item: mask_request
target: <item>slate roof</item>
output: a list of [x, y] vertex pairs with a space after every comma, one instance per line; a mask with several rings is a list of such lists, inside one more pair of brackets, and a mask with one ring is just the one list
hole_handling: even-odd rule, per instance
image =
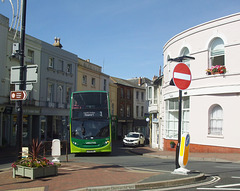
[[[118, 78], [116, 77], [111, 77], [112, 81], [116, 84], [118, 84], [130, 87], [141, 89], [145, 89], [145, 87], [143, 85], [141, 86], [138, 85], [138, 82], [139, 78], [135, 78], [127, 80]], [[149, 79], [145, 78], [141, 78], [145, 80], [142, 82], [148, 82], [148, 80], [150, 81]]]

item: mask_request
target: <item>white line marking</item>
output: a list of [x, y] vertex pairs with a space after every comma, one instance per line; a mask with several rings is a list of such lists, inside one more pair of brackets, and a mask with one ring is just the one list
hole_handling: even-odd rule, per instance
[[234, 190], [239, 191], [240, 189], [238, 188], [197, 188], [197, 190], [220, 190], [229, 191], [227, 190], [232, 191], [236, 191]]
[[151, 169], [142, 168], [134, 167], [126, 167], [127, 169], [132, 170], [139, 170], [144, 171], [157, 172], [172, 172], [170, 171], [159, 170]]
[[232, 178], [239, 179], [240, 177], [232, 176]]
[[[160, 188], [151, 190], [152, 191], [161, 191], [176, 190], [189, 188], [193, 188], [199, 186], [203, 186], [207, 185], [212, 184], [220, 180], [220, 177], [215, 177], [217, 176], [213, 177], [213, 179], [207, 182], [203, 182], [194, 184], [186, 185], [181, 186], [173, 187]], [[208, 190], [210, 189], [205, 189]]]
[[190, 81], [191, 79], [191, 75], [187, 74], [180, 73], [176, 72], [174, 72], [174, 78], [185, 80]]
[[240, 186], [240, 183], [236, 184], [234, 184], [224, 185], [214, 186], [217, 188], [224, 188], [236, 186]]

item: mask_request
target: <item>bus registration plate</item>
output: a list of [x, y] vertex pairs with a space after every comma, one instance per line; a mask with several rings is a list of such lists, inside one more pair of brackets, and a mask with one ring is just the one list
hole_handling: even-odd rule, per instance
[[93, 150], [87, 150], [87, 153], [95, 153], [97, 151]]

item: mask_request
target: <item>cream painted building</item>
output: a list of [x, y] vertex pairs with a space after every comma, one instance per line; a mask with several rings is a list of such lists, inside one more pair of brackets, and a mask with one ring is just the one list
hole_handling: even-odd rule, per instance
[[[165, 111], [163, 115], [164, 123], [162, 128], [163, 134], [163, 144], [160, 149], [168, 150], [170, 140], [177, 140], [178, 124], [178, 99], [179, 91], [177, 87], [168, 85], [173, 75], [173, 70], [177, 63], [175, 62], [168, 62], [169, 58], [174, 58], [185, 55], [190, 56], [195, 58], [195, 60], [188, 60], [184, 61], [189, 67], [192, 73], [192, 82], [188, 89], [183, 91], [182, 132], [189, 132], [190, 136], [190, 151], [195, 152], [240, 152], [240, 141], [239, 137], [240, 131], [240, 123], [238, 119], [239, 115], [240, 101], [240, 67], [238, 59], [240, 51], [240, 13], [236, 13], [228, 16], [204, 23], [186, 30], [170, 39], [165, 45], [163, 49], [164, 57], [164, 74], [163, 95]], [[225, 66], [226, 70], [222, 69], [219, 74], [211, 74], [205, 71], [217, 65], [221, 67]]]
[[109, 91], [109, 76], [101, 72], [102, 68], [103, 67], [101, 67], [90, 62], [90, 60], [84, 60], [80, 58], [78, 58], [78, 63], [77, 82], [77, 91], [89, 91], [94, 90]]

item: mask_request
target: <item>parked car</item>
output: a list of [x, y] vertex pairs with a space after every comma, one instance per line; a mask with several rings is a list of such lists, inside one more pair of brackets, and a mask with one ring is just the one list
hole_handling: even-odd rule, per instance
[[138, 132], [129, 132], [126, 136], [125, 134], [125, 138], [123, 140], [123, 146], [144, 146], [145, 142], [145, 138], [143, 134]]

